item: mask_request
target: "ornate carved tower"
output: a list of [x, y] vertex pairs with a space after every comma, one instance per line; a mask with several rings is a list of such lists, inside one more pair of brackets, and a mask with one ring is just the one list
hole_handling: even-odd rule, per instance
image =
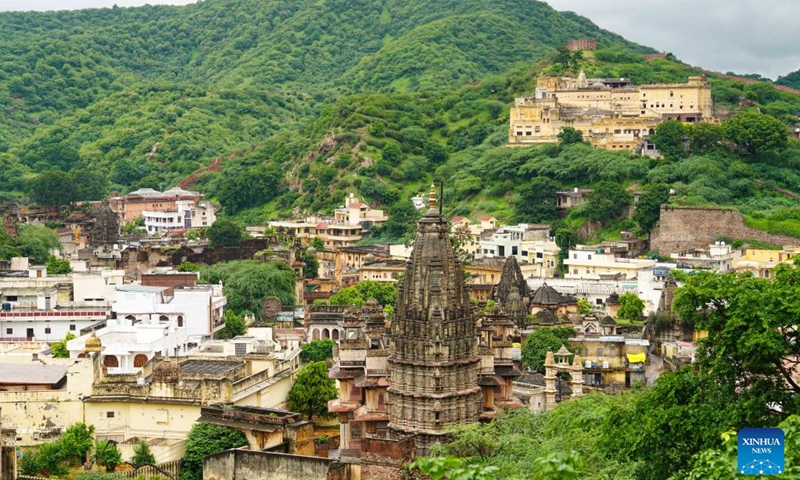
[[477, 327], [459, 263], [450, 242], [450, 230], [448, 222], [437, 209], [436, 191], [432, 187], [429, 211], [420, 220], [414, 243], [414, 248], [406, 268], [404, 279], [399, 286], [394, 318], [391, 325], [390, 335], [393, 348], [388, 363], [390, 382], [388, 393], [390, 431], [399, 436], [413, 434], [416, 439], [416, 456], [427, 455], [432, 445], [442, 440], [449, 426], [478, 421], [481, 408], [481, 389], [478, 385], [480, 358], [477, 354]]

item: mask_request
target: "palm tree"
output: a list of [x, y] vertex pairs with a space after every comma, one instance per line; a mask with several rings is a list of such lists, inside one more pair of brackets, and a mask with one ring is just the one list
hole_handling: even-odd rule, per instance
[[92, 456], [92, 460], [98, 464], [105, 467], [107, 472], [113, 472], [118, 464], [122, 462], [120, 451], [117, 449], [116, 445], [108, 440], [105, 440], [96, 442], [95, 452]]

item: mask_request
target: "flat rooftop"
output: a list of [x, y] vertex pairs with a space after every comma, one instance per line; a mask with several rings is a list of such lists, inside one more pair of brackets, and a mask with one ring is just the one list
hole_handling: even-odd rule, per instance
[[224, 374], [236, 369], [243, 365], [243, 362], [231, 361], [194, 360], [189, 360], [179, 364], [182, 373], [187, 374]]
[[19, 385], [55, 385], [63, 380], [70, 366], [59, 365], [25, 364], [13, 363], [0, 363], [0, 385], [4, 384]]

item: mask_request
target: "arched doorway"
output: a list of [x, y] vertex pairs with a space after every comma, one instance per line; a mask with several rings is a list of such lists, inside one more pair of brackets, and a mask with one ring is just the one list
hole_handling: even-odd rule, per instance
[[315, 329], [317, 328], [313, 329], [312, 338], [314, 340], [316, 340], [320, 339], [320, 334], [319, 329]]
[[332, 339], [335, 340], [339, 340], [340, 333], [338, 329], [334, 329], [332, 332]]
[[148, 357], [146, 355], [142, 354], [137, 354], [134, 358], [133, 366], [136, 368], [139, 368], [143, 366], [148, 361]]
[[103, 359], [103, 366], [111, 368], [115, 368], [119, 367], [119, 362], [118, 358], [114, 355], [105, 355]]

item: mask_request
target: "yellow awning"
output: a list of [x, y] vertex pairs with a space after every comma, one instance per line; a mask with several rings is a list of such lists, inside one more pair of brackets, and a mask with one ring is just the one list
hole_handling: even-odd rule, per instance
[[646, 360], [646, 355], [643, 351], [642, 353], [634, 353], [636, 354], [628, 353], [626, 354], [628, 359], [629, 363], [644, 363]]

